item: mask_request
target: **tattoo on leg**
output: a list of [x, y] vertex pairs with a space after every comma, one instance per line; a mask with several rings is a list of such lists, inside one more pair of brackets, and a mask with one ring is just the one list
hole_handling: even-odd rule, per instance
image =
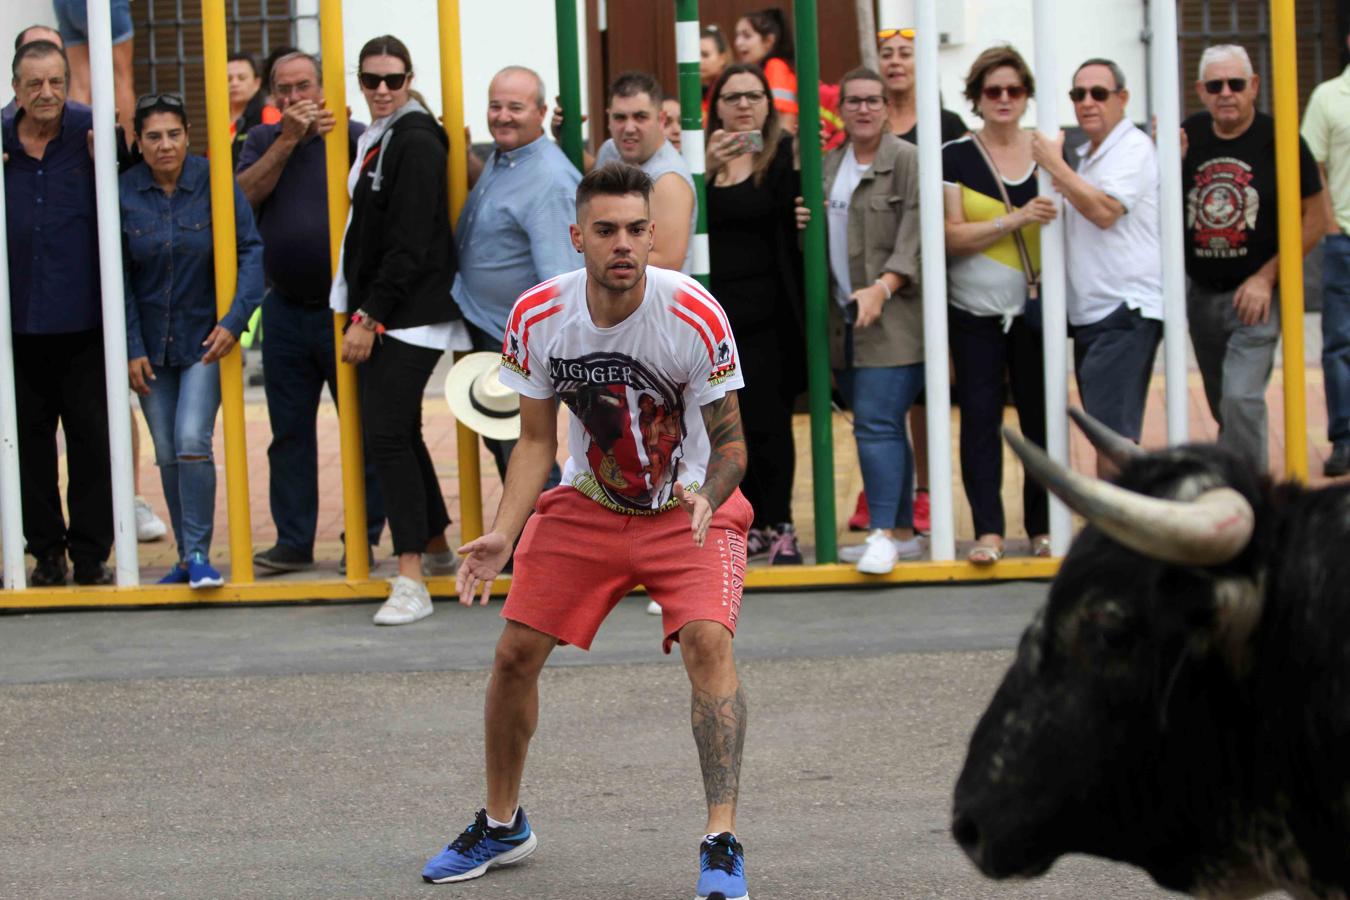
[[738, 686], [736, 692], [729, 696], [719, 696], [694, 688], [692, 698], [692, 729], [699, 755], [708, 806], [735, 804], [738, 796], [740, 768], [746, 729], [747, 708], [743, 689]]

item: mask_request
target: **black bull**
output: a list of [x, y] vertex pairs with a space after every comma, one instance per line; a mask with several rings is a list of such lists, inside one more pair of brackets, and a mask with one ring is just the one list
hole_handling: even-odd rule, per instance
[[1016, 434], [1006, 435], [1033, 475], [1089, 520], [1063, 562], [1044, 606], [1022, 637], [1017, 657], [975, 730], [955, 792], [953, 835], [983, 874], [996, 878], [1040, 875], [1066, 852], [1098, 855], [1142, 867], [1163, 887], [1209, 897], [1251, 897], [1280, 888], [1297, 897], [1350, 898], [1350, 488], [1274, 484], [1215, 446], [1190, 446], [1144, 454], [1078, 412], [1073, 415], [1100, 450], [1124, 465], [1114, 485], [1063, 470]]

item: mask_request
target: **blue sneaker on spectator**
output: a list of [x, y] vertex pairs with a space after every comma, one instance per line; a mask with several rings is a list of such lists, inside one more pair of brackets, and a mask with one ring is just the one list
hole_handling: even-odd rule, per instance
[[511, 825], [505, 828], [489, 828], [485, 809], [478, 811], [472, 824], [442, 852], [428, 861], [422, 874], [425, 882], [439, 884], [468, 880], [482, 876], [492, 867], [511, 864], [525, 859], [536, 849], [537, 839], [528, 822], [523, 808], [519, 808]]
[[211, 588], [223, 586], [224, 580], [220, 573], [211, 566], [203, 554], [194, 554], [188, 561], [187, 569], [189, 586], [193, 589]]
[[697, 886], [697, 900], [748, 900], [748, 892], [745, 881], [743, 848], [734, 835], [728, 832], [705, 838], [700, 847], [701, 874]]
[[189, 572], [186, 566], [180, 563], [173, 566], [157, 583], [166, 585], [185, 584], [189, 583]]

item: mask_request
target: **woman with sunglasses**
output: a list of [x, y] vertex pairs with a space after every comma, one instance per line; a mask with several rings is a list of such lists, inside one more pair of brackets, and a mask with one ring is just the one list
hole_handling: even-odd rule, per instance
[[798, 113], [797, 80], [794, 69], [794, 51], [792, 35], [787, 17], [781, 8], [774, 7], [747, 14], [737, 21], [733, 38], [733, 44], [738, 63], [756, 65], [762, 69], [770, 86], [773, 103], [778, 113], [782, 128], [793, 134], [797, 132]]
[[[1042, 447], [1045, 441], [1042, 344], [1035, 279], [1039, 266], [1039, 226], [1054, 220], [1058, 208], [1052, 199], [1038, 195], [1037, 168], [1032, 159], [1032, 134], [1019, 125], [1034, 90], [1033, 74], [1017, 50], [1005, 45], [987, 49], [976, 58], [967, 77], [965, 94], [983, 125], [977, 132], [943, 147], [945, 237], [948, 256], [949, 340], [960, 407], [960, 455], [963, 484], [972, 509], [976, 541], [967, 558], [975, 565], [992, 565], [1003, 556], [1006, 527], [1002, 499], [1002, 444], [999, 432], [1003, 417], [1005, 379], [1010, 383], [1022, 433]], [[1024, 521], [1035, 556], [1049, 556], [1047, 494], [1029, 477], [1023, 487]]]
[[127, 289], [125, 297], [130, 386], [137, 394], [151, 435], [180, 560], [160, 582], [200, 588], [219, 587], [225, 580], [209, 561], [215, 509], [216, 472], [212, 448], [216, 414], [220, 404], [220, 373], [216, 362], [231, 352], [263, 295], [262, 248], [248, 200], [234, 187], [235, 236], [238, 274], [236, 292], [226, 316], [217, 319], [209, 166], [205, 158], [188, 154], [187, 115], [181, 96], [167, 93], [141, 96], [134, 109], [134, 131], [143, 160], [121, 175], [119, 186]]
[[384, 499], [398, 567], [389, 597], [373, 617], [376, 624], [395, 625], [415, 622], [433, 611], [423, 572], [423, 554], [429, 552], [445, 574], [454, 570], [444, 532], [450, 521], [421, 428], [421, 400], [434, 367], [447, 349], [469, 349], [468, 338], [449, 291], [457, 268], [448, 210], [448, 137], [411, 86], [414, 72], [406, 45], [390, 35], [369, 40], [359, 53], [359, 82], [373, 121], [360, 139], [348, 182], [351, 206], [338, 277], [334, 280], [332, 306], [350, 315], [341, 351], [343, 362], [360, 365], [365, 437]]
[[749, 558], [766, 557], [770, 565], [799, 564], [803, 562], [792, 520], [791, 504], [795, 463], [792, 415], [794, 399], [804, 388], [805, 366], [801, 262], [794, 219], [794, 200], [800, 193], [800, 177], [795, 167], [793, 136], [783, 129], [767, 78], [757, 65], [736, 64], [726, 67], [711, 88], [707, 132], [707, 197], [711, 287], [730, 319], [744, 367], [757, 374], [739, 393], [749, 456], [742, 487], [756, 514], [746, 543]]

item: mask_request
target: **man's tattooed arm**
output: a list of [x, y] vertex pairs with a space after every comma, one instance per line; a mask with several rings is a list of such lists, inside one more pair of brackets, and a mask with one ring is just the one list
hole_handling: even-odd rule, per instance
[[701, 411], [711, 446], [710, 458], [705, 478], [699, 492], [715, 511], [727, 499], [740, 483], [746, 470], [747, 452], [739, 408], [738, 393], [729, 390], [724, 396], [701, 407]]

